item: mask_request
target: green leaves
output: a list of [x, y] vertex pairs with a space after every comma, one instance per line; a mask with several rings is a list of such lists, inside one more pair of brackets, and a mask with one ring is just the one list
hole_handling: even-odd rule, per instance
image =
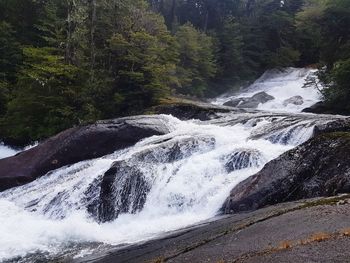
[[198, 96], [202, 96], [208, 87], [208, 81], [215, 76], [217, 69], [214, 53], [214, 43], [212, 38], [197, 30], [190, 24], [186, 24], [180, 27], [179, 27], [175, 35], [179, 47], [180, 61], [177, 67], [177, 77], [178, 77], [180, 86], [178, 88], [179, 93]]
[[27, 141], [40, 140], [80, 122], [85, 116], [85, 105], [84, 89], [80, 84], [84, 73], [76, 67], [72, 65], [65, 64], [63, 57], [59, 55], [58, 50], [51, 48], [38, 48], [28, 47], [23, 49], [25, 57], [25, 62], [18, 74], [18, 80], [12, 95], [13, 99], [8, 104], [8, 109], [4, 119], [6, 130], [6, 136], [19, 141]]

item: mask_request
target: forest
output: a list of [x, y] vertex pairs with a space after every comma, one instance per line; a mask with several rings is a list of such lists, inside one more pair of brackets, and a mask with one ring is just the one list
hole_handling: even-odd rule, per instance
[[350, 113], [350, 0], [139, 0], [0, 0], [0, 138], [14, 144], [21, 145], [42, 140], [73, 126], [116, 117], [142, 113], [151, 106], [159, 104], [163, 98], [180, 95], [202, 98], [214, 97], [228, 90], [236, 89], [254, 80], [268, 69], [311, 66], [319, 69], [319, 78], [325, 87], [322, 92], [327, 104], [344, 112]]

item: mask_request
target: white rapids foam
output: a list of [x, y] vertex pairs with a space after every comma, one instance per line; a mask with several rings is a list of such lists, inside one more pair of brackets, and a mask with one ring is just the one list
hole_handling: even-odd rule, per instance
[[[0, 231], [2, 235], [0, 239], [0, 259], [5, 259], [38, 251], [47, 251], [54, 254], [65, 244], [72, 242], [101, 242], [115, 245], [135, 242], [154, 237], [159, 234], [184, 227], [215, 216], [218, 210], [233, 187], [238, 183], [260, 170], [266, 162], [275, 158], [294, 146], [290, 145], [274, 144], [267, 140], [262, 139], [253, 141], [248, 139], [255, 127], [239, 124], [234, 126], [222, 127], [214, 125], [180, 121], [168, 116], [175, 130], [167, 135], [151, 137], [126, 150], [98, 159], [82, 162], [69, 167], [59, 169], [27, 185], [0, 193]], [[166, 139], [180, 140], [186, 137], [210, 137], [215, 138], [215, 148], [203, 150], [175, 163], [155, 165], [144, 163], [142, 169], [148, 171], [148, 179], [152, 181], [152, 187], [144, 207], [141, 212], [134, 214], [124, 214], [110, 223], [98, 224], [87, 213], [85, 206], [85, 192], [91, 183], [109, 169], [110, 165], [115, 161], [128, 159], [136, 153], [153, 147]], [[222, 158], [234, 150], [234, 149], [252, 149], [261, 152], [260, 165], [227, 173], [223, 167]], [[64, 197], [56, 206], [49, 206], [62, 192]], [[303, 140], [308, 139], [308, 134]]]
[[[129, 244], [156, 237], [166, 232], [182, 228], [211, 218], [215, 216], [232, 188], [243, 180], [259, 171], [267, 162], [310, 138], [316, 121], [308, 118], [300, 120], [283, 116], [276, 122], [276, 117], [265, 116], [255, 118], [247, 117], [247, 121], [229, 125], [220, 125], [220, 120], [204, 122], [196, 121], [182, 121], [170, 116], [164, 116], [168, 121], [171, 132], [165, 135], [151, 137], [141, 141], [134, 146], [94, 160], [85, 161], [53, 171], [29, 184], [0, 193], [0, 261], [37, 253], [45, 253], [56, 255], [65, 251], [71, 244], [95, 242], [113, 245]], [[144, 175], [146, 180], [151, 186], [142, 210], [135, 213], [120, 214], [116, 220], [106, 223], [98, 223], [88, 212], [87, 205], [91, 199], [95, 197], [99, 189], [88, 191], [92, 185], [102, 177], [115, 161], [129, 161], [142, 152], [160, 149], [167, 149], [167, 143], [184, 141], [189, 138], [198, 140], [198, 149], [173, 162], [156, 163], [145, 161], [137, 163], [137, 167]], [[302, 80], [309, 70], [292, 71], [284, 76], [262, 79], [252, 86], [247, 95], [263, 89], [278, 99], [268, 107], [271, 109], [290, 96], [302, 94], [306, 100], [305, 106], [311, 104], [319, 98], [315, 91], [301, 89]], [[232, 170], [227, 170], [225, 164], [228, 159], [239, 162]], [[76, 256], [85, 255], [89, 249], [76, 251]], [[228, 123], [230, 118], [238, 118], [234, 115], [222, 118]], [[213, 148], [205, 138], [211, 138], [214, 143]], [[272, 129], [283, 121], [288, 124]], [[293, 108], [284, 108], [283, 110], [300, 110]], [[253, 153], [250, 160], [249, 152]]]
[[18, 151], [9, 147], [4, 145], [5, 144], [0, 143], [0, 159], [6, 158], [14, 155], [18, 153]]
[[0, 159], [2, 159], [13, 156], [22, 151], [28, 150], [36, 146], [39, 143], [33, 143], [35, 144], [29, 145], [27, 146], [22, 149], [15, 149], [3, 144], [4, 143], [0, 143]]
[[[213, 101], [214, 104], [221, 105], [233, 99], [251, 97], [260, 92], [265, 92], [275, 98], [275, 99], [263, 104], [260, 104], [257, 109], [266, 111], [289, 112], [300, 112], [304, 109], [313, 105], [323, 99], [319, 91], [314, 87], [304, 87], [307, 77], [308, 77], [318, 71], [313, 69], [301, 68], [288, 68], [279, 72], [273, 71], [269, 71], [264, 74], [256, 81], [251, 85], [237, 94], [233, 95], [225, 95], [218, 98]], [[294, 96], [301, 96], [304, 101], [302, 105], [297, 105], [291, 104], [285, 105], [284, 102]]]

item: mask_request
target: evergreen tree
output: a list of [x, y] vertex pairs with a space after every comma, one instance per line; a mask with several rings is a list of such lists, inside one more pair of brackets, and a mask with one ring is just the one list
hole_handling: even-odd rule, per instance
[[175, 35], [178, 43], [179, 44], [180, 60], [177, 70], [177, 75], [179, 80], [180, 86], [178, 89], [180, 93], [199, 96], [202, 96], [208, 87], [208, 81], [215, 76], [216, 70], [217, 70], [214, 53], [214, 43], [212, 38], [204, 33], [198, 31], [189, 23], [178, 28], [178, 30]]
[[4, 119], [5, 129], [6, 135], [12, 139], [25, 142], [40, 140], [76, 124], [83, 120], [88, 120], [93, 117], [94, 111], [89, 105], [84, 94], [84, 90], [80, 84], [85, 77], [76, 66], [65, 64], [64, 58], [57, 49], [49, 48], [24, 48], [25, 63], [18, 73], [18, 81], [13, 93], [13, 98], [8, 105], [8, 111]]
[[15, 36], [15, 32], [12, 28], [11, 25], [5, 22], [0, 22], [0, 117], [6, 113], [7, 104], [10, 94], [10, 86], [14, 84], [16, 80], [16, 74], [20, 64], [22, 63], [22, 51], [19, 44], [16, 40]]

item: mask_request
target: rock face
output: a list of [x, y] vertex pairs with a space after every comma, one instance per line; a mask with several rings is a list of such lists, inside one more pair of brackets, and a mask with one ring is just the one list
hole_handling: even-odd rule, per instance
[[69, 129], [43, 142], [36, 147], [12, 157], [0, 160], [0, 191], [25, 184], [30, 182], [52, 170], [81, 161], [100, 157], [112, 153], [117, 150], [132, 146], [140, 140], [147, 137], [165, 134], [169, 132], [166, 124], [166, 120], [158, 116], [136, 116], [138, 117], [123, 118], [112, 120], [96, 122], [96, 124]]
[[266, 206], [284, 202], [316, 197], [327, 196], [332, 196], [341, 193], [350, 193], [350, 133], [330, 133], [321, 135], [286, 153], [266, 165], [260, 172], [253, 176], [242, 182], [232, 190], [230, 196], [226, 201], [223, 207], [224, 213], [233, 213], [242, 211], [255, 210]]
[[276, 98], [264, 92], [260, 92], [251, 97], [245, 98], [237, 98], [227, 102], [223, 105], [227, 106], [241, 108], [256, 108], [260, 105], [258, 104], [263, 104]]
[[290, 104], [298, 105], [302, 105], [304, 102], [303, 97], [299, 96], [296, 96], [292, 97], [288, 99], [283, 102], [283, 105], [286, 106]]
[[344, 119], [333, 120], [335, 121], [330, 122], [320, 125], [316, 125], [314, 129], [314, 136], [319, 136], [317, 135], [324, 134], [334, 132], [350, 132], [350, 118], [342, 118]]

